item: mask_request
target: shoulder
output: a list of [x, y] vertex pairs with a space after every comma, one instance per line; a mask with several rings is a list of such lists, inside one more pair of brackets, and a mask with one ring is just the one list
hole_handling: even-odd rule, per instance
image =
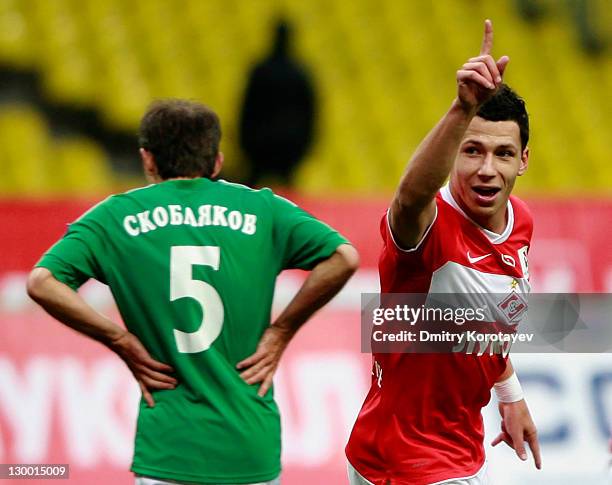
[[233, 191], [237, 193], [241, 193], [256, 194], [271, 190], [266, 188], [262, 189], [255, 189], [243, 184], [228, 181], [224, 179], [219, 179], [213, 182], [213, 183], [220, 187], [224, 187], [224, 190]]
[[152, 183], [147, 185], [130, 189], [124, 192], [119, 193], [111, 195], [108, 199], [110, 206], [114, 203], [121, 203], [122, 201], [134, 198], [144, 197], [158, 190], [162, 187], [162, 184]]
[[108, 216], [108, 210], [109, 206], [113, 205], [113, 199], [114, 195], [112, 195], [92, 206], [74, 221], [73, 224], [75, 223], [100, 222]]
[[107, 197], [93, 206], [79, 217], [75, 222], [97, 221], [101, 219], [105, 220], [110, 217], [112, 218], [114, 214], [120, 213], [132, 207], [135, 201], [140, 201], [147, 198], [154, 197], [157, 190], [159, 190], [159, 184], [151, 184], [146, 186], [134, 188], [121, 193], [111, 195]]
[[525, 201], [516, 196], [510, 195], [510, 200], [513, 206], [515, 213], [521, 217], [528, 218], [529, 220], [533, 220], [532, 217], [531, 212], [528, 206]]
[[297, 204], [290, 199], [286, 197], [276, 193], [270, 188], [266, 187], [258, 189], [254, 189], [244, 185], [230, 182], [220, 179], [218, 181], [221, 185], [235, 190], [239, 193], [241, 193], [249, 197], [258, 198], [267, 202], [278, 208], [299, 208], [298, 204]]
[[106, 199], [100, 203], [106, 209], [112, 210], [113, 208], [120, 207], [130, 201], [148, 197], [159, 189], [159, 184], [150, 184], [145, 186], [134, 188], [121, 193], [111, 195]]
[[515, 196], [510, 196], [510, 200], [514, 212], [514, 216], [515, 230], [524, 230], [528, 232], [530, 237], [533, 231], [533, 227], [534, 223], [532, 214], [528, 206], [524, 201], [519, 198]]
[[285, 209], [289, 210], [297, 207], [297, 204], [286, 198], [277, 194], [271, 189], [266, 187], [258, 189], [255, 189], [242, 184], [227, 181], [223, 179], [220, 179], [215, 182], [216, 187], [227, 196], [234, 200], [239, 201], [249, 206], [253, 210], [271, 211], [273, 213]]
[[218, 189], [235, 197], [242, 198], [246, 198], [250, 200], [272, 201], [278, 198], [280, 199], [287, 200], [274, 193], [271, 189], [266, 187], [257, 189], [238, 183], [232, 182], [222, 179], [217, 179], [214, 183]]
[[436, 195], [435, 199], [437, 208], [438, 214], [443, 216], [448, 217], [456, 218], [457, 220], [461, 220], [461, 213], [450, 203], [445, 198], [441, 190]]
[[449, 235], [459, 232], [466, 233], [469, 234], [476, 230], [476, 226], [474, 226], [460, 209], [452, 203], [445, 199], [443, 195], [439, 192], [436, 197], [436, 206], [437, 216], [435, 220], [435, 225], [436, 233], [445, 236], [447, 239]]
[[394, 249], [400, 254], [406, 255], [418, 253], [418, 249], [423, 246], [426, 241], [439, 238], [444, 234], [448, 235], [454, 231], [459, 230], [459, 226], [465, 222], [465, 218], [446, 200], [440, 191], [435, 198], [435, 211], [433, 219], [420, 241], [412, 248], [401, 248], [396, 242], [393, 235], [389, 221], [389, 208], [385, 212], [380, 221], [379, 228], [384, 241], [387, 246]]

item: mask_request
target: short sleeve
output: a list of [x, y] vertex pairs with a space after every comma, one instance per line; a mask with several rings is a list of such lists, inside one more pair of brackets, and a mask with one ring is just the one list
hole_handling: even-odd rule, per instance
[[65, 235], [46, 252], [36, 266], [47, 268], [57, 280], [76, 290], [90, 278], [94, 278], [105, 283], [102, 267], [100, 261], [105, 252], [104, 233], [104, 208], [98, 205], [70, 225]]
[[441, 229], [440, 214], [440, 202], [436, 199], [436, 206], [434, 218], [425, 231], [419, 242], [412, 248], [402, 248], [396, 241], [392, 232], [389, 219], [389, 208], [383, 215], [380, 222], [380, 231], [383, 242], [383, 249], [382, 258], [390, 261], [394, 264], [400, 264], [415, 270], [423, 270], [427, 268], [440, 258], [441, 248], [439, 242]]
[[331, 256], [340, 245], [350, 243], [343, 236], [326, 224], [322, 222], [290, 201], [274, 194], [272, 198], [275, 225], [274, 229], [276, 245], [282, 255], [282, 269], [291, 269], [295, 268], [307, 270], [311, 269], [319, 262]]

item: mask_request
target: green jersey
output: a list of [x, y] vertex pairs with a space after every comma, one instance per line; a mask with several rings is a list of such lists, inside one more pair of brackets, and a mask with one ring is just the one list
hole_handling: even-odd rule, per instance
[[240, 377], [235, 365], [255, 352], [260, 336], [270, 324], [275, 279], [284, 268], [310, 269], [347, 241], [328, 226], [268, 189], [256, 190], [226, 182], [199, 178], [171, 180], [110, 197], [93, 208], [70, 226], [67, 234], [45, 254], [38, 265], [49, 269], [55, 278], [76, 290], [91, 277], [109, 286], [127, 328], [139, 338], [154, 358], [173, 366], [179, 384], [175, 390], [154, 391], [155, 407], [149, 409], [141, 399], [138, 419], [132, 471], [143, 475], [180, 481], [207, 483], [246, 483], [272, 480], [280, 474], [280, 425], [279, 412], [271, 389], [263, 399], [257, 395], [258, 385], [247, 385]]

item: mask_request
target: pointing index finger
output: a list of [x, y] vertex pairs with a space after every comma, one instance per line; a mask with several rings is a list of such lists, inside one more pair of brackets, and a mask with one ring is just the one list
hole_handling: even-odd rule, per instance
[[480, 52], [480, 55], [488, 55], [491, 53], [493, 44], [493, 29], [491, 20], [487, 19], [486, 18], [485, 23], [484, 34]]
[[538, 440], [536, 436], [530, 436], [527, 441], [533, 456], [535, 465], [538, 470], [542, 468], [542, 462], [540, 449]]

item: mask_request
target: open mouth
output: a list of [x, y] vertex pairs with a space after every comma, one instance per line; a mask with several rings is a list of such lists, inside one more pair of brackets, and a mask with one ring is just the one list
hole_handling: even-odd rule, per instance
[[501, 188], [497, 187], [477, 186], [473, 186], [472, 189], [475, 193], [479, 202], [486, 203], [494, 201], [495, 197], [501, 190]]
[[478, 194], [484, 196], [491, 196], [497, 194], [501, 189], [497, 187], [490, 187], [476, 186], [472, 189]]

